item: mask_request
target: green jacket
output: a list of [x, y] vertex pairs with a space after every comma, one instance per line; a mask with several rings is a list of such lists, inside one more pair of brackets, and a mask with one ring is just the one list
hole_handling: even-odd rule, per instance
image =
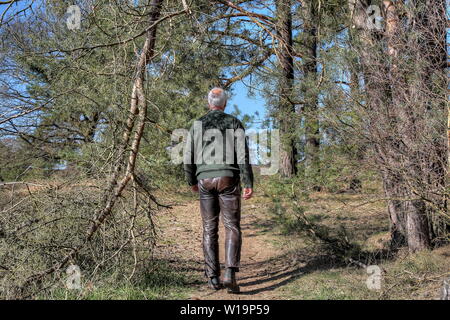
[[188, 183], [192, 186], [198, 183], [198, 180], [215, 177], [240, 175], [241, 180], [245, 188], [253, 188], [253, 172], [249, 157], [248, 139], [245, 136], [245, 130], [241, 122], [236, 118], [219, 110], [210, 110], [208, 113], [196, 120], [190, 129], [184, 152], [184, 169]]

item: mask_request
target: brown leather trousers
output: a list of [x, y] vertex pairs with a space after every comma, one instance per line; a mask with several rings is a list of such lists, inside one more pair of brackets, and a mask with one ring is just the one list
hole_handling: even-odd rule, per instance
[[205, 272], [208, 277], [219, 276], [220, 274], [218, 234], [219, 220], [219, 214], [222, 213], [222, 218], [225, 229], [225, 263], [226, 267], [235, 267], [237, 272], [240, 263], [240, 259], [242, 239], [240, 225], [241, 203], [241, 190], [239, 177], [216, 177], [218, 178], [201, 179], [198, 184], [199, 188], [200, 206], [203, 223], [203, 247], [205, 262]]

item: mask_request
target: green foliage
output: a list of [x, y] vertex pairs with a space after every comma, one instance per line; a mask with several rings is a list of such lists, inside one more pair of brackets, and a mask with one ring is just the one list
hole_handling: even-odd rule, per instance
[[[211, 87], [223, 85], [230, 78], [249, 72], [243, 79], [253, 95], [257, 91], [265, 99], [268, 115], [262, 127], [284, 129], [282, 143], [294, 141], [298, 174], [289, 180], [273, 175], [257, 186], [272, 200], [272, 217], [286, 237], [299, 235], [345, 262], [363, 255], [354, 235], [341, 225], [328, 226], [323, 223], [324, 213], [306, 214], [313, 192], [343, 193], [361, 191], [352, 188], [352, 183], [378, 181], [371, 152], [373, 140], [368, 137], [367, 102], [365, 83], [355, 31], [349, 27], [348, 0], [308, 1], [293, 4], [293, 42], [295, 78], [289, 91], [290, 102], [281, 97], [284, 81], [279, 59], [280, 42], [267, 32], [271, 19], [263, 21], [264, 28], [240, 15], [220, 18], [234, 11], [224, 5], [211, 5], [210, 0], [189, 1], [192, 13], [169, 18], [158, 26], [155, 55], [147, 67], [144, 86], [147, 105], [146, 126], [138, 154], [136, 176], [146, 183], [144, 191], [133, 185], [120, 200], [121, 207], [114, 210], [92, 242], [74, 258], [94, 284], [92, 290], [75, 293], [58, 286], [46, 291], [42, 297], [99, 299], [130, 298], [155, 299], [185, 297], [183, 287], [190, 281], [164, 264], [147, 265], [134, 262], [149, 261], [155, 238], [152, 216], [153, 202], [150, 192], [156, 188], [177, 187], [184, 181], [182, 167], [171, 163], [169, 153], [175, 142], [170, 137], [176, 129], [189, 128], [193, 121], [207, 111], [207, 94]], [[150, 10], [149, 1], [52, 1], [38, 2], [30, 12], [2, 24], [0, 54], [0, 121], [12, 114], [21, 115], [0, 123], [0, 181], [34, 182], [17, 187], [13, 183], [0, 190], [0, 208], [5, 214], [0, 217], [0, 266], [9, 266], [0, 275], [1, 298], [17, 297], [20, 284], [36, 270], [44, 270], [63, 258], [69, 249], [80, 244], [95, 214], [106, 198], [105, 182], [114, 167], [128, 114], [137, 58], [143, 45]], [[426, 127], [435, 127], [428, 136], [420, 134], [423, 147], [402, 154], [426, 154], [428, 145], [441, 139], [446, 131], [445, 115], [446, 76], [440, 69], [427, 75], [430, 94], [421, 97], [425, 111]], [[405, 82], [423, 87], [419, 72], [433, 69], [425, 59], [418, 62], [415, 54], [399, 56], [399, 67], [404, 69]], [[64, 23], [67, 5], [80, 4], [83, 17], [81, 30], [69, 30]], [[407, 262], [401, 269], [414, 273], [441, 270], [425, 263], [425, 260]], [[327, 287], [311, 293], [312, 298], [352, 298], [348, 292], [330, 292]], [[261, 11], [271, 15], [276, 2], [245, 1], [240, 4], [250, 10], [266, 5]], [[249, 127], [255, 116], [245, 114], [235, 105], [227, 109]], [[164, 1], [164, 13], [182, 10], [181, 1]], [[136, 253], [130, 245], [130, 232], [134, 227], [141, 232]], [[414, 114], [416, 100], [405, 94], [405, 103], [397, 105]], [[63, 278], [63, 270], [58, 270], [54, 279], [46, 278], [41, 285], [50, 287]], [[421, 32], [411, 32], [405, 39], [405, 45], [415, 44]], [[317, 283], [335, 280], [335, 273], [323, 273]], [[427, 200], [445, 192], [427, 191], [420, 195]], [[123, 275], [131, 275], [136, 265], [140, 275], [129, 281]], [[425, 174], [412, 177], [412, 182], [428, 180]], [[255, 59], [267, 54], [267, 60], [254, 65]], [[396, 134], [377, 127], [377, 131], [392, 137]], [[442, 172], [429, 167], [440, 180]], [[381, 41], [372, 48], [379, 49], [387, 44]], [[402, 90], [421, 94], [421, 90]], [[389, 129], [397, 123], [389, 120]], [[115, 256], [119, 244], [124, 246]], [[25, 290], [42, 290], [41, 286]], [[141, 214], [133, 219], [133, 211]]]
[[190, 292], [189, 285], [197, 281], [193, 276], [180, 270], [177, 270], [164, 261], [155, 260], [148, 263], [143, 270], [142, 270], [130, 280], [121, 278], [114, 274], [103, 273], [102, 278], [94, 284], [82, 281], [81, 290], [66, 289], [58, 287], [37, 298], [40, 299], [72, 300], [76, 299], [91, 300], [160, 300], [187, 299]]
[[11, 138], [0, 141], [0, 181], [12, 182], [15, 181], [22, 181], [30, 179], [44, 178], [49, 176], [54, 166], [57, 162], [56, 159], [49, 158], [44, 156], [37, 150], [28, 143], [14, 138]]

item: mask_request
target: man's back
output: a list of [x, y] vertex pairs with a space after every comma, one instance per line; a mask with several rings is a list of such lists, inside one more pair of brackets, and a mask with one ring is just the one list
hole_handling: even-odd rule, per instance
[[240, 174], [240, 176], [245, 188], [252, 188], [253, 182], [253, 174], [249, 159], [249, 151], [244, 129], [242, 123], [235, 117], [220, 110], [210, 110], [209, 112], [195, 121], [190, 131], [190, 137], [186, 146], [185, 161], [185, 169], [188, 179], [189, 185], [195, 185], [198, 180], [201, 179], [225, 176], [235, 176]]
[[217, 129], [224, 133], [226, 129], [232, 129], [243, 128], [241, 122], [235, 117], [220, 110], [210, 110], [210, 111], [198, 119], [196, 121], [201, 121], [203, 126], [203, 130], [213, 129]]

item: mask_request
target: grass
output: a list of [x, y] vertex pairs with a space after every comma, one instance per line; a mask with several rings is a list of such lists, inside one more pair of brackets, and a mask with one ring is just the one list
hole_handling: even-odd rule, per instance
[[147, 271], [139, 275], [139, 279], [130, 281], [123, 279], [115, 282], [112, 276], [101, 281], [97, 281], [94, 287], [91, 283], [82, 283], [82, 290], [70, 290], [62, 287], [51, 290], [48, 295], [39, 297], [41, 299], [70, 300], [74, 299], [95, 300], [169, 300], [186, 299], [192, 291], [192, 284], [197, 280], [195, 275], [175, 269], [169, 263], [162, 261], [155, 261]]
[[[439, 299], [443, 280], [450, 277], [450, 245], [431, 251], [426, 251], [415, 254], [409, 254], [405, 251], [401, 251], [391, 258], [376, 258], [378, 253], [387, 249], [389, 241], [389, 228], [385, 202], [377, 199], [380, 189], [370, 191], [366, 189], [364, 194], [334, 194], [323, 192], [314, 193], [300, 203], [305, 215], [313, 222], [332, 230], [332, 234], [342, 226], [349, 232], [351, 241], [357, 243], [364, 250], [373, 254], [373, 261], [363, 263], [375, 264], [383, 270], [380, 290], [369, 290], [366, 284], [369, 275], [364, 268], [335, 261], [331, 258], [326, 261], [316, 261], [316, 256], [331, 254], [323, 251], [323, 247], [313, 243], [302, 233], [294, 230], [302, 226], [297, 225], [289, 201], [279, 202], [267, 210], [265, 218], [273, 222], [273, 233], [277, 233], [277, 241], [270, 242], [281, 249], [288, 249], [297, 253], [299, 259], [305, 262], [304, 272], [280, 289], [281, 299], [334, 300], [385, 299]], [[279, 208], [281, 203], [284, 217], [280, 219]]]
[[282, 291], [282, 297], [285, 299], [324, 300], [344, 300], [367, 299], [374, 295], [368, 291], [363, 280], [364, 276], [359, 272], [352, 272], [346, 269], [332, 269], [334, 270], [321, 271], [317, 271], [299, 278], [286, 286]]
[[[259, 220], [252, 226], [274, 246], [280, 248], [280, 252], [292, 251], [306, 267], [299, 266], [300, 273], [277, 290], [280, 299], [337, 300], [372, 299], [438, 299], [443, 280], [450, 277], [450, 246], [411, 255], [406, 252], [400, 252], [392, 259], [377, 260], [370, 264], [376, 264], [383, 270], [381, 290], [368, 290], [366, 283], [368, 275], [365, 269], [336, 262], [319, 246], [312, 243], [300, 234], [291, 232], [297, 225], [282, 225], [286, 221], [292, 223], [293, 219], [281, 220], [273, 211], [273, 201], [260, 187], [253, 200], [244, 203], [244, 213], [247, 205], [257, 212]], [[189, 260], [192, 246], [187, 246], [175, 251], [161, 252], [161, 256], [148, 262], [144, 269], [137, 270], [133, 278], [129, 281], [122, 275], [101, 273], [101, 278], [91, 282], [82, 278], [82, 290], [69, 290], [64, 288], [64, 282], [60, 281], [54, 288], [43, 293], [38, 299], [134, 300], [187, 299], [197, 289], [196, 285], [203, 282], [200, 266]], [[384, 201], [378, 200], [379, 190], [373, 193], [366, 188], [363, 194], [335, 194], [324, 192], [313, 193], [300, 204], [311, 221], [336, 231], [342, 225], [350, 232], [352, 241], [356, 241], [364, 249], [375, 253], [385, 248], [389, 238], [389, 224]], [[185, 185], [171, 190], [159, 190], [155, 193], [166, 203], [184, 204], [197, 198]], [[187, 235], [192, 225], [181, 224], [176, 218], [175, 210], [182, 210], [181, 206], [174, 208], [174, 212], [161, 211], [156, 213], [158, 225], [163, 230], [169, 225], [176, 229], [181, 228]], [[191, 237], [180, 239], [181, 233], [176, 238], [163, 236], [157, 241], [161, 247], [175, 247], [182, 241], [192, 245]], [[289, 217], [291, 201], [280, 201], [276, 203], [281, 207], [281, 212]], [[174, 257], [179, 258], [178, 262], [170, 262]], [[326, 259], [316, 259], [326, 255]]]
[[319, 270], [306, 273], [290, 283], [282, 289], [282, 299], [329, 300], [343, 300], [379, 299], [388, 300], [433, 299], [440, 299], [440, 289], [445, 278], [450, 276], [449, 265], [449, 259], [442, 253], [450, 250], [450, 246], [433, 252], [427, 251], [403, 257], [399, 257], [393, 261], [384, 261], [377, 265], [386, 272], [382, 275], [381, 290], [372, 290], [367, 287], [366, 282], [369, 276], [364, 269], [351, 267], [334, 268], [327, 270]]

